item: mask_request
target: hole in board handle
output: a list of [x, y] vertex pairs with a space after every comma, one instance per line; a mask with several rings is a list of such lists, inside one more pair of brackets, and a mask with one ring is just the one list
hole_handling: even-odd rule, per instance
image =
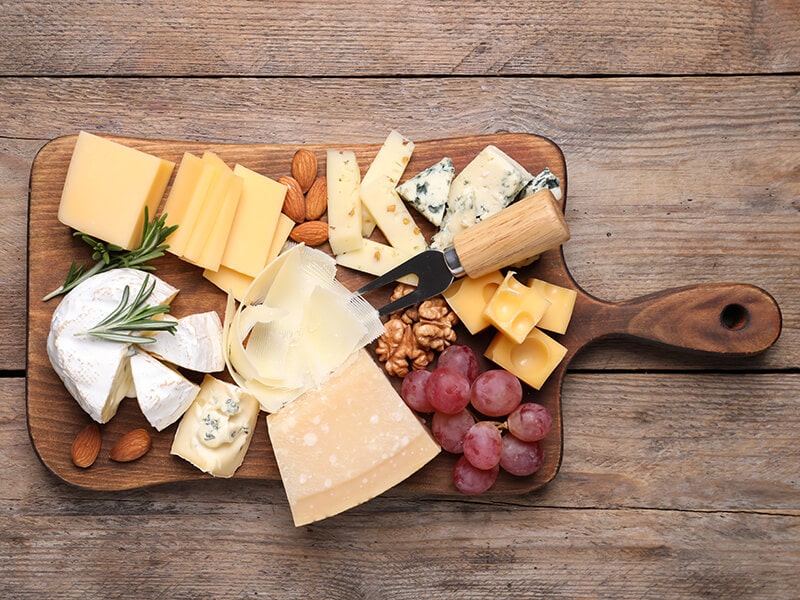
[[726, 329], [736, 331], [743, 329], [749, 324], [750, 316], [747, 308], [739, 304], [729, 304], [723, 308], [720, 314], [720, 321], [722, 326]]

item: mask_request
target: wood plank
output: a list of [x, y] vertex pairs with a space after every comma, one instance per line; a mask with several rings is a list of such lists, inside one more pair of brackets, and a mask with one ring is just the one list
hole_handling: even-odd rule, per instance
[[91, 8], [79, 3], [4, 2], [0, 24], [0, 75], [65, 75], [282, 76], [467, 75], [588, 74], [728, 74], [797, 72], [800, 68], [800, 14], [792, 0], [711, 0], [700, 5], [692, 0], [621, 2], [606, 0], [591, 2], [505, 2], [502, 9], [478, 0], [463, 2], [391, 1], [354, 7], [347, 1], [315, 2], [172, 2], [153, 4], [114, 2]]
[[[586, 291], [606, 300], [624, 300], [679, 284], [736, 281], [753, 283], [771, 292], [783, 309], [784, 331], [774, 348], [755, 360], [710, 362], [640, 346], [607, 343], [586, 351], [573, 366], [581, 368], [795, 368], [800, 365], [800, 310], [793, 284], [797, 277], [800, 236], [800, 182], [792, 158], [799, 153], [796, 102], [800, 81], [799, 77], [659, 79], [533, 79], [449, 80], [446, 92], [437, 80], [227, 80], [223, 81], [7, 79], [0, 90], [0, 113], [6, 115], [6, 135], [44, 139], [84, 129], [122, 134], [206, 141], [297, 143], [314, 142], [360, 143], [380, 140], [391, 126], [418, 140], [500, 130], [531, 131], [552, 138], [565, 151], [570, 181], [568, 219], [573, 235], [564, 252], [576, 280]], [[304, 94], [309, 100], [299, 106], [284, 99]], [[22, 365], [22, 356], [3, 346], [14, 357], [6, 363]], [[20, 211], [18, 190], [9, 201]], [[95, 99], [88, 113], [84, 98]], [[11, 238], [24, 239], [17, 228]], [[14, 182], [23, 181], [15, 169]]]
[[100, 515], [0, 518], [0, 553], [5, 567], [0, 591], [5, 597], [114, 598], [128, 597], [147, 598], [247, 597], [348, 599], [359, 598], [588, 598], [656, 597], [666, 599], [707, 597], [787, 600], [794, 597], [800, 580], [797, 569], [800, 525], [795, 517], [746, 513], [688, 513], [679, 511], [524, 509], [474, 505], [464, 510], [441, 510], [434, 506], [421, 506], [413, 513], [399, 514], [389, 508], [348, 520], [295, 530], [267, 507], [251, 504], [239, 515], [190, 516]]

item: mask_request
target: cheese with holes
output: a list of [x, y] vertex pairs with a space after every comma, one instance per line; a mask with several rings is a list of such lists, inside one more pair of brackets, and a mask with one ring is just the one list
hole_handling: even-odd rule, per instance
[[436, 456], [440, 449], [425, 427], [405, 404], [380, 368], [364, 350], [360, 350], [321, 386], [309, 391], [276, 413], [267, 417], [269, 435], [286, 492], [295, 525], [300, 526], [338, 514], [379, 495], [416, 472]]
[[237, 386], [206, 375], [201, 385], [198, 395], [185, 413], [178, 426], [171, 449], [171, 454], [179, 456], [199, 469], [216, 477], [232, 477], [243, 461], [252, 439], [259, 411], [259, 404], [254, 397]]
[[491, 323], [484, 314], [484, 309], [504, 279], [501, 271], [495, 271], [477, 278], [473, 278], [466, 276], [458, 279], [445, 290], [442, 295], [467, 329], [473, 335], [489, 327]]
[[[116, 414], [119, 404], [132, 385], [129, 358], [134, 353], [130, 345], [86, 335], [86, 331], [100, 322], [119, 306], [125, 287], [129, 286], [130, 296], [134, 297], [141, 288], [147, 274], [139, 270], [127, 269], [115, 269], [91, 277], [66, 294], [54, 311], [47, 340], [47, 351], [51, 364], [69, 392], [87, 414], [98, 423], [105, 423]], [[146, 301], [151, 305], [169, 304], [177, 293], [177, 289], [155, 277], [156, 286]]]
[[540, 320], [547, 309], [550, 305], [550, 301], [542, 293], [523, 284], [514, 277], [514, 272], [510, 271], [495, 291], [485, 308], [483, 314], [499, 330], [516, 343], [521, 343]]
[[512, 373], [535, 389], [540, 389], [550, 375], [567, 353], [568, 349], [537, 328], [534, 328], [521, 343], [517, 344], [501, 332], [496, 334], [484, 353], [487, 358]]
[[362, 231], [363, 237], [370, 237], [376, 222], [380, 228], [383, 214], [375, 214], [375, 210], [381, 209], [390, 195], [385, 190], [393, 190], [399, 182], [411, 157], [415, 144], [396, 131], [392, 129], [370, 165], [361, 182], [360, 193], [365, 209], [362, 214]]
[[171, 162], [101, 137], [85, 132], [80, 132], [70, 161], [58, 210], [58, 221], [76, 230], [126, 249], [136, 248], [140, 244], [144, 223], [144, 211], [147, 207], [150, 219], [155, 215], [175, 165]]
[[136, 350], [130, 358], [130, 368], [134, 389], [134, 393], [141, 411], [148, 421], [156, 430], [161, 431], [179, 419], [196, 397], [200, 388], [174, 369], [164, 364], [152, 356], [140, 350]]
[[238, 164], [234, 168], [233, 173], [242, 178], [243, 185], [239, 202], [220, 264], [237, 272], [254, 277], [262, 270], [267, 263], [270, 250], [287, 190], [286, 186]]
[[528, 286], [536, 290], [548, 299], [551, 303], [537, 324], [539, 328], [561, 334], [565, 333], [572, 316], [577, 295], [575, 290], [549, 283], [539, 279], [533, 278], [528, 282]]
[[326, 173], [328, 200], [328, 207], [329, 243], [334, 254], [339, 254], [346, 251], [356, 250], [361, 247], [362, 233], [362, 205], [359, 193], [361, 179], [359, 166], [354, 152], [348, 151], [329, 150], [327, 154]]

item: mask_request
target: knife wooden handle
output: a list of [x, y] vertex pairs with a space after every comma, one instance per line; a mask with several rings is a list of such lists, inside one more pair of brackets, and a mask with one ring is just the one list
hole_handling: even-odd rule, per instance
[[504, 209], [485, 220], [474, 225], [455, 236], [453, 245], [462, 267], [468, 276], [476, 278], [498, 269], [527, 260], [560, 245], [569, 239], [570, 234], [562, 211], [550, 190], [544, 189]]

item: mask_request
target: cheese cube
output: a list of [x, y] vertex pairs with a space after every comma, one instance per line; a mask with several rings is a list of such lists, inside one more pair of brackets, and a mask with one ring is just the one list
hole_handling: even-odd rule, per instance
[[347, 251], [356, 250], [361, 247], [362, 231], [362, 204], [359, 193], [361, 179], [360, 172], [355, 153], [351, 151], [328, 150], [327, 155], [326, 171], [328, 203], [329, 242], [334, 255]]
[[287, 190], [287, 186], [238, 164], [234, 168], [233, 173], [242, 178], [243, 184], [241, 195], [220, 264], [241, 273], [254, 277], [265, 267]]
[[427, 430], [399, 396], [381, 369], [364, 350], [360, 350], [323, 385], [309, 391], [267, 418], [270, 438], [286, 492], [295, 525], [300, 526], [338, 514], [377, 496], [413, 474], [435, 457], [441, 450]]
[[171, 449], [171, 454], [179, 456], [203, 471], [218, 477], [232, 477], [243, 461], [251, 441], [259, 410], [259, 403], [253, 396], [236, 386], [206, 375], [200, 387], [199, 393], [179, 423]]
[[546, 297], [551, 303], [537, 324], [539, 328], [561, 334], [565, 333], [574, 310], [577, 294], [575, 290], [566, 288], [534, 278], [529, 281], [528, 285]]
[[513, 277], [514, 272], [510, 270], [487, 304], [483, 313], [485, 317], [503, 333], [516, 343], [521, 343], [539, 321], [550, 305], [550, 301], [543, 294], [521, 283]]
[[144, 223], [144, 211], [146, 206], [151, 217], [155, 215], [174, 167], [174, 163], [86, 132], [80, 132], [71, 158], [58, 211], [58, 220], [76, 230], [126, 249], [136, 248], [140, 244]]
[[515, 375], [521, 380], [537, 390], [541, 388], [546, 380], [567, 353], [567, 348], [551, 338], [539, 329], [535, 327], [521, 344], [516, 344], [508, 337], [498, 332], [484, 353], [487, 358]]
[[487, 328], [492, 323], [483, 314], [486, 306], [504, 279], [501, 271], [494, 271], [478, 278], [463, 277], [455, 281], [443, 294], [444, 298], [462, 322], [473, 335]]

